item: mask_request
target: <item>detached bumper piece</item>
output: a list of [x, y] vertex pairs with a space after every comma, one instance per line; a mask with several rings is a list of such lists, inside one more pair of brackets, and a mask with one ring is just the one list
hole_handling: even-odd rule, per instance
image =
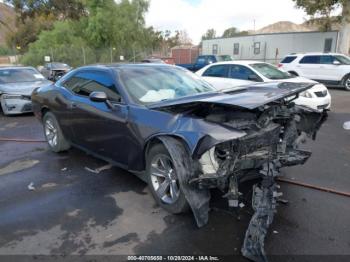
[[263, 169], [259, 172], [262, 176], [262, 180], [260, 184], [255, 184], [253, 188], [252, 207], [255, 212], [250, 221], [245, 237], [242, 249], [241, 251], [244, 256], [256, 262], [263, 262], [268, 261], [264, 249], [264, 241], [269, 228], [273, 221], [274, 215], [276, 212], [277, 198], [283, 194], [277, 192], [279, 186], [276, 184], [275, 179], [279, 174], [279, 173], [276, 163], [271, 162], [264, 165]]
[[32, 103], [30, 97], [31, 96], [19, 95], [11, 95], [5, 94], [1, 96], [1, 103], [2, 109], [5, 115], [16, 114], [20, 114], [25, 113], [32, 112]]

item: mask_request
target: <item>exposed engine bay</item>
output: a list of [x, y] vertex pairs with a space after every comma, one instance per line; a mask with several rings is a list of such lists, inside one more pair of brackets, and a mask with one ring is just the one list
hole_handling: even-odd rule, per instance
[[209, 189], [216, 188], [221, 190], [228, 202], [229, 208], [237, 208], [239, 204], [240, 193], [239, 186], [241, 182], [254, 178], [260, 181], [253, 186], [252, 205], [254, 212], [247, 230], [241, 254], [254, 261], [267, 261], [264, 249], [264, 240], [270, 225], [276, 212], [277, 200], [283, 193], [278, 192], [279, 187], [276, 182], [276, 178], [280, 175], [280, 168], [288, 166], [301, 165], [305, 163], [311, 155], [311, 152], [299, 149], [299, 145], [303, 143], [309, 138], [315, 139], [318, 130], [327, 117], [327, 112], [320, 113], [307, 108], [294, 105], [291, 101], [287, 102], [283, 100], [271, 103], [252, 110], [215, 104], [210, 106], [206, 105], [187, 108], [186, 113], [194, 117], [199, 117], [209, 122], [213, 122], [223, 126], [244, 132], [244, 136], [212, 146], [210, 141], [203, 140], [197, 151], [197, 156], [193, 160], [193, 173], [189, 179], [184, 177], [180, 178], [183, 190], [192, 209], [198, 226], [204, 226], [208, 220], [210, 193]]

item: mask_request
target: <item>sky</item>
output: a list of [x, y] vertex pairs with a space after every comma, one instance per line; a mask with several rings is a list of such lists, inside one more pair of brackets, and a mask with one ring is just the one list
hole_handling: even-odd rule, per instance
[[217, 35], [221, 35], [225, 29], [233, 26], [241, 30], [254, 30], [254, 19], [256, 30], [268, 25], [280, 21], [290, 21], [296, 23], [303, 23], [307, 17], [306, 13], [302, 10], [295, 8], [295, 3], [291, 0], [150, 0], [150, 7], [149, 11], [146, 15], [146, 24], [153, 27], [158, 30], [186, 30], [190, 37], [194, 43], [199, 43], [201, 36], [205, 33], [207, 29], [213, 28], [217, 31]]

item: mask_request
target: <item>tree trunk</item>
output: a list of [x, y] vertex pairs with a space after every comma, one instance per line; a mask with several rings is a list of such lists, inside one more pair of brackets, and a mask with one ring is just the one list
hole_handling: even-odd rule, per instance
[[348, 55], [350, 51], [350, 5], [350, 1], [348, 0], [344, 0], [343, 3], [342, 19], [341, 28], [339, 36], [339, 41], [338, 52]]

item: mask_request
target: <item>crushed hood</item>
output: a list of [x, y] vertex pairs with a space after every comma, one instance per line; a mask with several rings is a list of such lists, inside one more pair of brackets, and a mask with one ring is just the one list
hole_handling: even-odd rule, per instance
[[229, 89], [218, 92], [208, 93], [200, 95], [184, 97], [180, 99], [176, 99], [158, 102], [149, 106], [149, 108], [154, 109], [177, 107], [181, 105], [186, 106], [196, 105], [200, 103], [219, 104], [239, 107], [251, 110], [272, 102], [295, 95], [313, 87], [314, 83], [296, 83], [286, 82], [284, 83], [278, 82], [272, 83], [264, 83], [252, 85], [244, 87], [239, 90], [235, 89]]

